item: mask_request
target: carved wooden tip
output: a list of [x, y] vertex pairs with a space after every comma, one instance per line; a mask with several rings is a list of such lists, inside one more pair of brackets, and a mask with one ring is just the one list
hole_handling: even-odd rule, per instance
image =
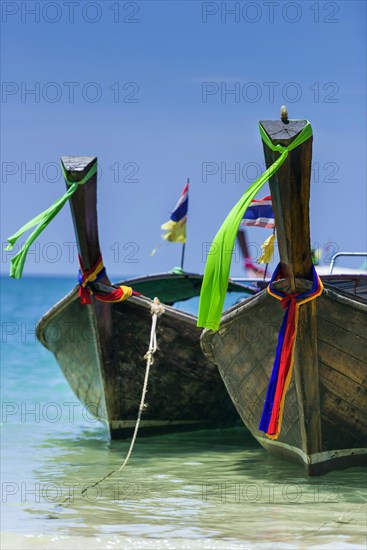
[[259, 121], [263, 128], [266, 132], [274, 144], [280, 144], [286, 146], [290, 144], [293, 140], [302, 130], [307, 124], [307, 120], [293, 120], [286, 123], [280, 120], [272, 121], [268, 121]]
[[288, 111], [286, 106], [284, 104], [282, 107], [281, 105], [280, 115], [282, 122], [288, 122]]
[[62, 163], [63, 163], [64, 167], [67, 172], [79, 172], [84, 171], [92, 165], [98, 158], [94, 156], [64, 156], [60, 158]]

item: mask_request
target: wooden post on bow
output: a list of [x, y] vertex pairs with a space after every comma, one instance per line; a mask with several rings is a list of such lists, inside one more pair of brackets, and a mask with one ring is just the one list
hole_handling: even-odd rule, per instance
[[[309, 211], [312, 141], [312, 137], [290, 152], [287, 159], [269, 181], [272, 198], [281, 266], [284, 277], [289, 281], [289, 292], [301, 292], [301, 279], [311, 279], [312, 269], [309, 223]], [[303, 450], [307, 453], [321, 452], [322, 444], [320, 409], [318, 352], [317, 349], [317, 324], [316, 315], [317, 301], [313, 300], [299, 307], [299, 314], [297, 340], [295, 352], [294, 374], [298, 401], [298, 408]], [[259, 121], [273, 143], [288, 146], [308, 123], [304, 120], [288, 121], [288, 113], [283, 111], [281, 121]], [[272, 151], [267, 145], [263, 143], [266, 164], [268, 168], [278, 157], [281, 153]]]

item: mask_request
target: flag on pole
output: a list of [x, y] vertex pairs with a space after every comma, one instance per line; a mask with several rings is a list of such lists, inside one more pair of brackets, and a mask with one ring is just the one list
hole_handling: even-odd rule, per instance
[[[260, 264], [267, 264], [272, 261], [274, 252], [275, 232], [275, 223], [272, 205], [271, 196], [267, 196], [258, 200], [252, 200], [240, 223], [240, 227], [253, 226], [273, 229], [273, 234], [261, 245], [262, 253], [256, 261]], [[252, 260], [244, 255], [245, 257], [244, 266], [247, 271], [256, 271], [257, 274], [265, 275], [266, 271], [260, 268], [258, 268], [253, 264]], [[239, 234], [245, 234], [239, 231]], [[247, 244], [245, 252], [247, 253]]]
[[267, 196], [259, 200], [252, 200], [249, 207], [246, 211], [242, 220], [239, 227], [250, 226], [254, 226], [266, 228], [274, 228], [275, 226], [274, 216], [272, 207], [271, 196]]
[[190, 184], [186, 183], [178, 202], [175, 208], [170, 217], [170, 220], [161, 226], [161, 228], [167, 232], [161, 236], [166, 240], [170, 242], [177, 242], [186, 243], [186, 227], [188, 207], [188, 193], [189, 185]]

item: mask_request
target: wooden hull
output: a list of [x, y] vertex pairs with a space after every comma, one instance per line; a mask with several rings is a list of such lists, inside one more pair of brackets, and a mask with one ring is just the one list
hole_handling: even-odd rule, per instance
[[366, 445], [367, 405], [366, 398], [367, 336], [366, 325], [367, 301], [347, 294], [326, 284], [324, 292], [316, 301], [319, 408], [318, 414], [321, 426], [321, 452], [312, 452], [313, 441], [320, 436], [314, 433], [310, 419], [313, 412], [306, 392], [297, 391], [297, 385], [302, 367], [301, 357], [306, 357], [308, 350], [300, 349], [299, 339], [296, 344], [294, 369], [291, 383], [286, 396], [282, 428], [278, 439], [274, 441], [266, 437], [258, 428], [266, 392], [272, 368], [283, 311], [279, 303], [264, 290], [256, 296], [248, 299], [242, 304], [234, 307], [223, 316], [218, 332], [204, 331], [201, 340], [203, 352], [218, 366], [228, 391], [244, 423], [258, 441], [269, 453], [302, 463], [308, 475], [318, 475], [334, 469], [366, 464]]
[[[82, 307], [75, 289], [42, 318], [37, 327], [37, 336], [44, 346], [53, 352], [73, 391], [93, 416], [106, 423], [112, 438], [130, 437], [135, 425], [142, 389], [146, 365], [145, 354], [148, 348], [151, 328], [150, 300], [142, 297], [134, 297], [121, 303], [107, 304], [93, 299], [92, 305]], [[188, 430], [234, 424], [241, 421], [226, 391], [217, 369], [203, 354], [200, 348], [200, 329], [196, 327], [196, 317], [165, 305], [166, 312], [158, 319], [157, 332], [158, 350], [151, 370], [146, 401], [148, 405], [143, 414], [139, 433], [154, 434], [160, 431]]]

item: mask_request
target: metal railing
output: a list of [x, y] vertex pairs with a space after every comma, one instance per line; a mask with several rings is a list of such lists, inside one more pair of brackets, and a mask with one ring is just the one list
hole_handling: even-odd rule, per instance
[[338, 252], [332, 257], [330, 265], [329, 274], [332, 274], [336, 259], [341, 256], [345, 256], [354, 257], [363, 256], [367, 257], [367, 252]]

